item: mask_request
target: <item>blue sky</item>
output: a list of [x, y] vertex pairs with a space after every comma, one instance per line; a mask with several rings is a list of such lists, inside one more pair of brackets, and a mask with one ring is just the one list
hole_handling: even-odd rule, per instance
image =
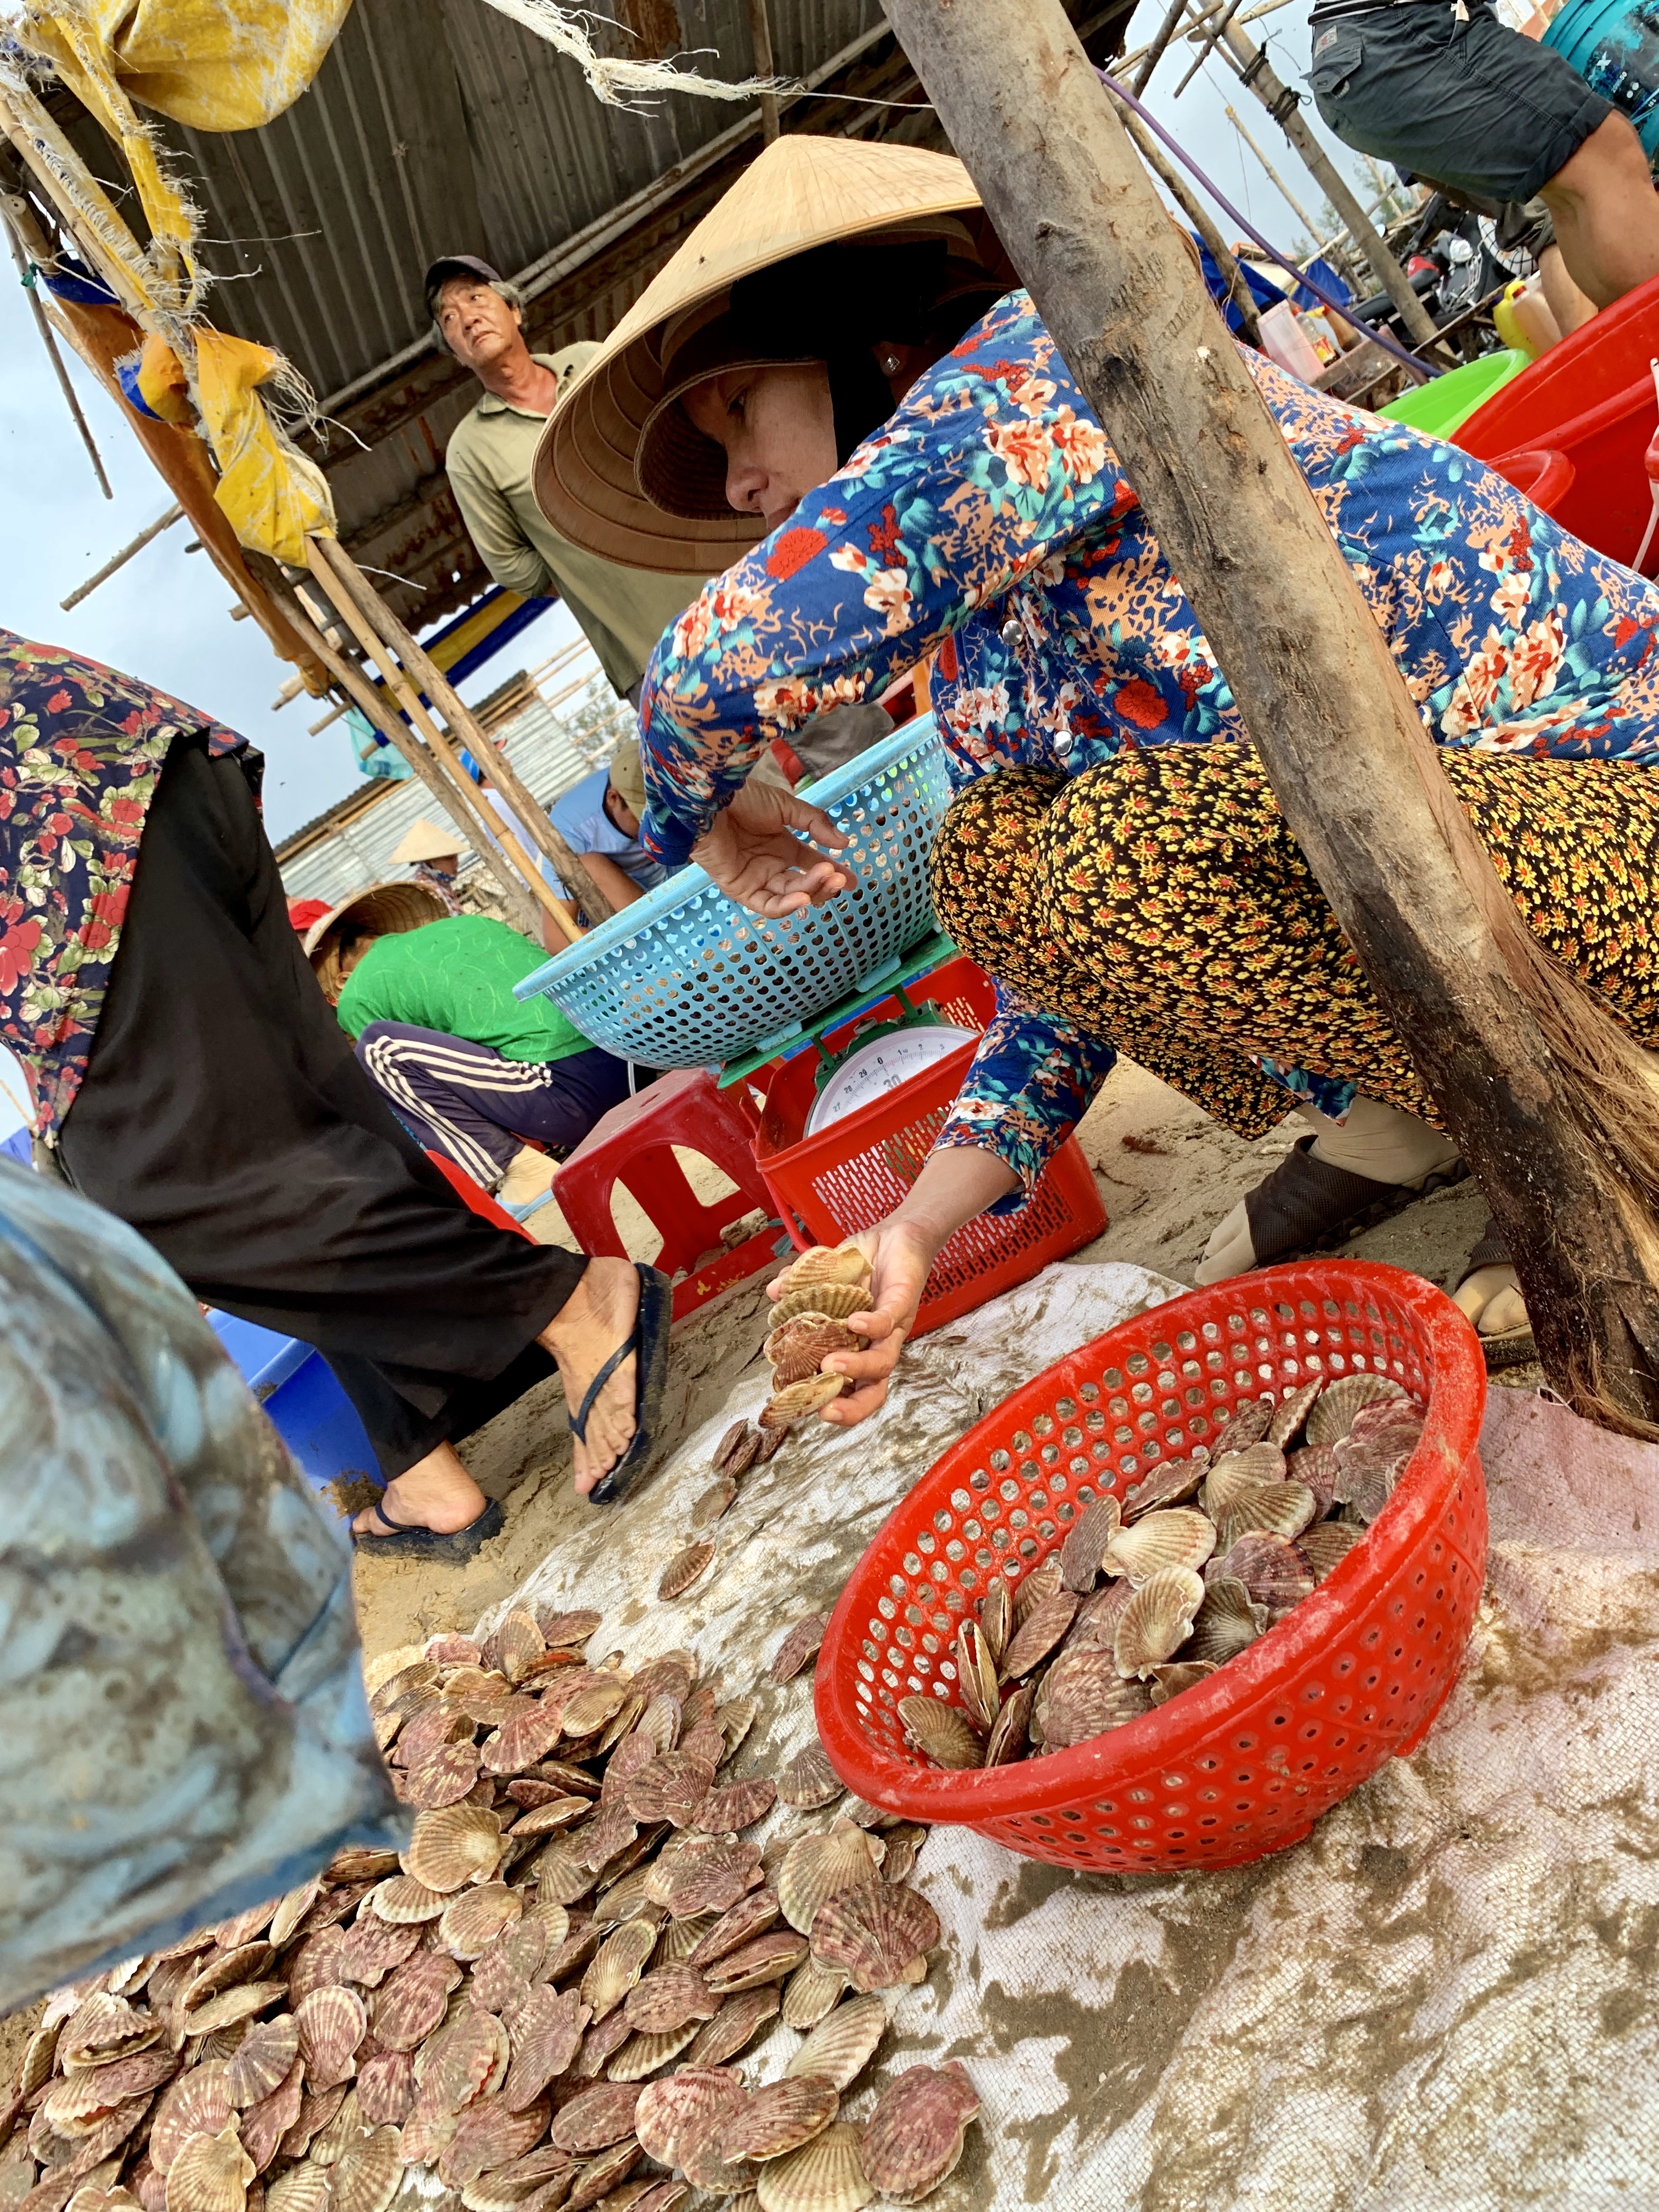
[[[202, 553], [187, 556], [188, 525], [176, 524], [71, 613], [63, 613], [58, 601], [168, 505], [171, 499], [100, 386], [70, 354], [68, 364], [116, 495], [104, 500], [41, 349], [22, 291], [0, 261], [0, 495], [13, 523], [0, 550], [0, 624], [83, 653], [166, 688], [242, 732], [266, 754], [265, 811], [271, 836], [277, 842], [356, 786], [357, 771], [343, 723], [312, 738], [307, 728], [325, 708], [303, 697], [275, 714], [271, 705], [287, 673], [252, 623], [230, 620], [231, 593]], [[1176, 48], [1161, 65], [1149, 105], [1272, 241], [1289, 250], [1297, 233], [1294, 219], [1225, 119], [1230, 98], [1299, 200], [1316, 214], [1322, 196], [1265, 113], [1214, 62], [1178, 101], [1171, 95], [1187, 65]], [[462, 688], [475, 699], [514, 670], [548, 657], [574, 633], [562, 607], [515, 640], [504, 659]], [[1309, 39], [1299, 0], [1252, 28], [1268, 34], [1274, 66], [1287, 82], [1297, 82], [1306, 64]], [[0, 1054], [0, 1137], [18, 1124], [6, 1090], [18, 1091], [21, 1079]], [[1143, 0], [1127, 44], [1133, 48], [1164, 15], [1164, 0]], [[1371, 195], [1357, 158], [1334, 144], [1304, 108], [1368, 202]]]

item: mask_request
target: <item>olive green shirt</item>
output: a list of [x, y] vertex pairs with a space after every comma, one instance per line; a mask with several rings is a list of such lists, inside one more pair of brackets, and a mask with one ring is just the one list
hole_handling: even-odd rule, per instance
[[507, 926], [483, 915], [461, 915], [378, 938], [355, 967], [340, 994], [336, 1012], [341, 1026], [355, 1041], [372, 1022], [393, 1022], [471, 1041], [517, 1062], [552, 1062], [592, 1048], [590, 1042], [550, 1000], [540, 994], [520, 1002], [512, 988], [544, 963], [545, 954]]
[[[532, 459], [547, 418], [486, 392], [451, 435], [446, 458], [448, 477], [475, 548], [497, 584], [525, 599], [556, 593], [567, 602], [617, 693], [624, 694], [639, 680], [657, 641], [708, 580], [704, 575], [668, 575], [625, 567], [577, 546], [553, 528], [538, 507], [532, 487]], [[589, 341], [535, 360], [556, 375], [562, 394], [600, 349]]]

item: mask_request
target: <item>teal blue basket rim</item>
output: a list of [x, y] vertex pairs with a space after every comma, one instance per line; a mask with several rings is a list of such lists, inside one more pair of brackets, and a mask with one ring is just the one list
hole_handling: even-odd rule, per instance
[[[565, 982], [710, 892], [725, 904], [732, 903], [718, 891], [705, 871], [693, 865], [671, 877], [666, 882], [588, 932], [578, 943], [550, 959], [514, 986], [514, 995], [521, 1001]], [[810, 802], [827, 811], [859, 795], [888, 771], [937, 746], [938, 736], [934, 716], [930, 713], [910, 721], [810, 787]]]

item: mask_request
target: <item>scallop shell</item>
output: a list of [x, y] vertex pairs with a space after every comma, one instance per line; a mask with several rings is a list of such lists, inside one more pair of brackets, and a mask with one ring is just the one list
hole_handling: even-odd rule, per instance
[[1272, 1399], [1264, 1398], [1240, 1402], [1212, 1446], [1212, 1457], [1245, 1449], [1263, 1439], [1277, 1410]]
[[831, 2012], [847, 1990], [847, 1976], [842, 1968], [821, 1966], [810, 1954], [791, 1976], [781, 1994], [781, 2015], [785, 2025], [799, 2031], [811, 2030]]
[[652, 1959], [652, 1968], [692, 1962], [692, 1954], [700, 1948], [703, 1938], [719, 1924], [720, 1915], [704, 1913], [678, 1921], [665, 1917], [659, 1929], [658, 1942]]
[[689, 1954], [690, 1963], [702, 1969], [739, 1948], [776, 1923], [781, 1908], [776, 1892], [763, 1887], [749, 1893], [722, 1914]]
[[870, 1293], [867, 1285], [826, 1283], [789, 1291], [781, 1296], [773, 1310], [775, 1328], [810, 1313], [831, 1321], [846, 1322], [852, 1315], [870, 1310]]
[[1287, 1450], [1325, 1387], [1325, 1378], [1319, 1377], [1295, 1389], [1279, 1404], [1264, 1434], [1264, 1440]]
[[533, 1614], [520, 1607], [508, 1613], [492, 1638], [496, 1663], [510, 1682], [516, 1684], [539, 1668], [546, 1656], [547, 1643]]
[[601, 1625], [602, 1614], [591, 1609], [577, 1608], [537, 1614], [538, 1625], [549, 1648], [577, 1646], [586, 1644]]
[[778, 1785], [778, 1797], [785, 1803], [801, 1810], [816, 1810], [828, 1804], [843, 1794], [843, 1787], [819, 1741], [812, 1740], [790, 1760]]
[[860, 2145], [864, 2170], [872, 2187], [890, 2201], [913, 2204], [928, 2195], [954, 2171], [961, 2156], [966, 2129], [980, 2111], [980, 2100], [960, 2063], [953, 2062], [940, 2069], [921, 2065], [899, 2075], [880, 2096], [864, 2129]]
[[1353, 1436], [1335, 1448], [1340, 1462], [1334, 1488], [1336, 1501], [1350, 1507], [1362, 1522], [1369, 1526], [1386, 1505], [1413, 1454], [1420, 1434], [1420, 1425], [1415, 1425], [1402, 1436], [1397, 1430], [1358, 1443]]
[[1287, 1464], [1287, 1478], [1310, 1490], [1316, 1499], [1316, 1519], [1328, 1515], [1335, 1501], [1336, 1482], [1340, 1463], [1334, 1446], [1329, 1445], [1306, 1445], [1291, 1454]]
[[684, 1593], [704, 1574], [715, 1555], [717, 1546], [712, 1539], [700, 1538], [683, 1547], [670, 1561], [659, 1578], [656, 1595], [659, 1601], [670, 1601]]
[[915, 1889], [872, 1881], [832, 1897], [818, 1911], [811, 1933], [811, 1955], [823, 1966], [843, 1968], [854, 1990], [861, 1995], [922, 1978], [912, 1970], [924, 1967], [925, 1954], [939, 1941], [939, 1923], [932, 1906]]
[[652, 2083], [640, 2093], [634, 2116], [634, 2131], [647, 2154], [663, 2167], [680, 2166], [688, 2140], [720, 2125], [745, 2099], [743, 2078], [734, 2070], [718, 2067], [687, 2065], [667, 2080]]
[[196, 2068], [173, 2081], [156, 2106], [149, 2143], [149, 2156], [157, 2171], [166, 2176], [179, 2150], [191, 2139], [200, 2136], [216, 2136], [234, 2116], [227, 2083], [227, 2063], [219, 2060]]
[[1061, 1589], [1035, 1602], [1015, 1631], [1002, 1656], [1001, 1668], [1005, 1678], [1015, 1678], [1027, 1674], [1054, 1650], [1071, 1626], [1079, 1609], [1079, 1600], [1076, 1593]]
[[334, 2164], [330, 2180], [329, 2212], [386, 2212], [397, 2193], [405, 2168], [398, 2129], [384, 2124], [375, 2127], [364, 2139], [347, 2146]]
[[820, 2020], [787, 2063], [785, 2076], [816, 2075], [830, 2082], [839, 2092], [845, 2093], [872, 2057], [886, 2029], [888, 2015], [885, 2004], [879, 1996], [854, 1996], [836, 2005]]
[[955, 1641], [955, 1662], [963, 1706], [974, 1724], [988, 1733], [993, 1726], [1000, 1707], [1000, 1686], [997, 1666], [978, 1621], [969, 1619], [960, 1623]]
[[1103, 1561], [1107, 1572], [1125, 1577], [1136, 1589], [1163, 1569], [1182, 1567], [1197, 1571], [1214, 1552], [1217, 1529], [1205, 1513], [1192, 1508], [1176, 1508], [1152, 1512], [1121, 1532], [1107, 1548]]
[[520, 1917], [503, 1929], [477, 1959], [469, 1985], [469, 1996], [473, 2005], [503, 2016], [524, 2001], [550, 1946], [549, 1927], [532, 1912], [521, 1912]]
[[864, 2171], [860, 2156], [860, 2130], [848, 2124], [838, 2122], [795, 2152], [763, 2166], [757, 2186], [761, 2212], [862, 2212], [877, 2194]]
[[421, 1926], [413, 1923], [395, 1925], [360, 1910], [358, 1917], [346, 1935], [335, 1960], [335, 1976], [339, 1982], [353, 1982], [367, 1988], [378, 1988], [388, 1974], [413, 1954], [422, 1941]]
[[156, 2043], [162, 2033], [162, 2022], [148, 2011], [138, 2008], [120, 1996], [100, 1991], [80, 2003], [62, 2029], [56, 2049], [57, 2063], [66, 2071], [130, 2056]]
[[456, 2115], [482, 2095], [492, 2094], [503, 2085], [510, 2067], [510, 2045], [505, 2027], [491, 2015], [464, 2006], [424, 2047], [415, 2063], [423, 2100], [436, 2112]]
[[299, 2028], [291, 2014], [255, 2025], [247, 2031], [228, 2065], [224, 2086], [231, 2104], [239, 2109], [251, 2106], [270, 2095], [284, 2081], [299, 2054]]
[[288, 1893], [279, 1902], [269, 1929], [269, 1938], [274, 1948], [280, 1948], [290, 1940], [320, 1893], [322, 1879], [319, 1876]]
[[1012, 1626], [1012, 1597], [1007, 1581], [999, 1575], [987, 1589], [980, 1608], [980, 1625], [994, 1660], [1000, 1664]]
[[1175, 1696], [1202, 1681], [1218, 1670], [1215, 1662], [1184, 1660], [1162, 1665], [1152, 1669], [1151, 1679], [1151, 1701], [1154, 1706], [1163, 1706]]
[[179, 2070], [179, 2055], [167, 2048], [155, 2046], [95, 2068], [80, 2068], [61, 2078], [45, 2098], [41, 2108], [55, 2134], [70, 2140], [98, 2130], [122, 2103], [133, 2097], [147, 2096]]
[[774, 1371], [773, 1386], [775, 1390], [818, 1374], [823, 1359], [832, 1352], [865, 1350], [865, 1342], [842, 1320], [816, 1310], [793, 1315], [773, 1329], [762, 1349]]
[[1363, 1531], [1352, 1524], [1328, 1521], [1309, 1528], [1296, 1540], [1297, 1547], [1307, 1561], [1316, 1583], [1322, 1583], [1355, 1546], [1364, 1540]]
[[1153, 1667], [1171, 1658], [1191, 1633], [1193, 1623], [1205, 1595], [1205, 1586], [1198, 1573], [1183, 1567], [1170, 1567], [1156, 1573], [1134, 1593], [1119, 1620], [1114, 1642], [1114, 1656], [1118, 1673], [1124, 1678], [1146, 1677]]
[[282, 2156], [301, 2157], [337, 2116], [346, 2099], [346, 2085], [341, 2084], [331, 2089], [302, 2094], [300, 2115], [281, 2142], [280, 2150]]
[[771, 1810], [777, 1799], [777, 1787], [769, 1778], [753, 1777], [711, 1790], [698, 1805], [693, 1823], [700, 1832], [720, 1834], [735, 1833], [757, 1823]]
[[655, 1928], [643, 1920], [627, 1921], [606, 1937], [584, 1974], [580, 1985], [581, 1998], [590, 2007], [593, 2022], [603, 2021], [623, 1999], [637, 1983], [656, 1944]]
[[532, 2150], [545, 2130], [550, 2115], [546, 2101], [536, 2101], [521, 2112], [511, 2111], [499, 2096], [487, 2096], [471, 2104], [460, 2116], [455, 2135], [439, 2159], [439, 2177], [452, 2187], [465, 2185], [483, 2172], [508, 2165]]
[[865, 1286], [872, 1280], [872, 1262], [857, 1247], [844, 1243], [837, 1248], [811, 1247], [800, 1253], [775, 1280], [781, 1291], [785, 1294], [813, 1285], [832, 1284]]
[[933, 1696], [912, 1695], [899, 1700], [896, 1710], [908, 1740], [937, 1766], [964, 1771], [980, 1767], [983, 1762], [983, 1745], [961, 1711]]
[[762, 2164], [794, 2152], [834, 2122], [840, 2107], [840, 2094], [828, 2081], [807, 2075], [785, 2078], [750, 2093], [724, 2122], [720, 2131], [720, 2150], [726, 2163], [744, 2158]]
[[1046, 1676], [1035, 1704], [1033, 1735], [1040, 1734], [1045, 1750], [1053, 1752], [1073, 1747], [1140, 1717], [1150, 1707], [1147, 1697], [1138, 1683], [1127, 1682], [1120, 1676], [1110, 1650], [1087, 1647], [1063, 1653]]
[[263, 2173], [271, 2164], [286, 2135], [299, 2119], [303, 2103], [304, 2064], [297, 2055], [288, 2074], [273, 2092], [241, 2112], [240, 2131], [242, 2142], [258, 2172]]
[[1274, 1533], [1255, 1531], [1242, 1536], [1220, 1561], [1220, 1575], [1243, 1585], [1253, 1605], [1265, 1608], [1270, 1620], [1277, 1618], [1310, 1594], [1315, 1583], [1310, 1566], [1297, 1544]]
[[560, 2148], [586, 2155], [601, 2150], [633, 2135], [635, 2110], [642, 2092], [634, 2085], [603, 2083], [583, 2092], [562, 2107], [550, 2126], [550, 2140]]
[[1091, 1504], [1077, 1519], [1063, 1540], [1060, 1554], [1062, 1588], [1081, 1595], [1092, 1589], [1100, 1572], [1103, 1556], [1118, 1533], [1123, 1517], [1117, 1498], [1109, 1493]]
[[591, 2081], [605, 2075], [611, 2060], [634, 2039], [634, 2032], [619, 2006], [604, 2021], [592, 2024], [585, 2034], [579, 2053], [570, 2070], [572, 2080]]
[[447, 1954], [423, 1951], [395, 1972], [376, 1995], [374, 2008], [374, 2030], [376, 2040], [383, 2048], [413, 2051], [443, 2018], [449, 1993], [461, 1979], [459, 1970]]
[[592, 1802], [586, 1796], [554, 1794], [525, 1812], [513, 1822], [509, 1848], [516, 1854], [521, 1845], [531, 1839], [562, 1832], [590, 1817]]
[[1192, 1662], [1206, 1661], [1221, 1665], [1249, 1647], [1268, 1626], [1266, 1609], [1255, 1604], [1244, 1583], [1231, 1575], [1218, 1574], [1207, 1581], [1203, 1604], [1194, 1620], [1193, 1635], [1184, 1656]]
[[606, 1808], [597, 1819], [587, 1824], [570, 1847], [573, 1856], [585, 1861], [598, 1881], [602, 1876], [609, 1886], [618, 1880], [636, 1863], [639, 1852], [635, 1850], [635, 1857], [623, 1863], [626, 1855], [637, 1845], [641, 1829], [623, 1803]]
[[629, 1810], [636, 1820], [647, 1822], [666, 1821], [678, 1829], [689, 1826], [714, 1784], [714, 1765], [682, 1751], [661, 1755], [641, 1771], [626, 1786], [625, 1797]]
[[1235, 1497], [1217, 1519], [1218, 1550], [1224, 1553], [1231, 1549], [1243, 1537], [1253, 1532], [1262, 1531], [1292, 1539], [1310, 1525], [1316, 1511], [1314, 1494], [1302, 1485], [1286, 1480], [1251, 1486]]
[[1211, 1462], [1198, 1503], [1212, 1519], [1217, 1517], [1243, 1490], [1285, 1480], [1287, 1462], [1279, 1447], [1261, 1443], [1240, 1451], [1221, 1455]]
[[779, 2014], [781, 1999], [776, 1985], [769, 1983], [726, 1996], [714, 2019], [705, 2025], [690, 2047], [687, 2062], [695, 2066], [718, 2066], [740, 2053], [763, 2026]]
[[667, 1905], [671, 1915], [678, 1919], [713, 1910], [724, 1911], [762, 1881], [758, 1850], [755, 1845], [738, 1840], [720, 1843], [714, 1851], [695, 1864], [676, 1871], [669, 1888]]
[[606, 2069], [606, 2078], [615, 2082], [641, 2082], [689, 2048], [701, 2031], [701, 2024], [695, 2019], [669, 2031], [653, 2033], [634, 2032]]
[[793, 1931], [777, 1930], [760, 1937], [711, 1965], [706, 1971], [709, 1989], [723, 1996], [769, 1984], [781, 1983], [805, 1959], [806, 1937]]
[[722, 1474], [695, 1501], [689, 1516], [690, 1524], [693, 1528], [702, 1528], [711, 1525], [726, 1513], [738, 1495], [738, 1482], [729, 1475]]
[[447, 1895], [469, 1882], [492, 1875], [501, 1856], [501, 1819], [495, 1812], [471, 1805], [456, 1805], [418, 1815], [406, 1856], [407, 1872], [430, 1890]]
[[1127, 1488], [1121, 1504], [1121, 1519], [1131, 1524], [1150, 1511], [1185, 1503], [1195, 1494], [1209, 1471], [1209, 1455], [1158, 1462], [1139, 1482]]
[[183, 2023], [186, 2035], [199, 2038], [236, 2026], [289, 1996], [289, 1985], [276, 1980], [240, 1984], [209, 1999], [206, 2003], [185, 2014]]
[[549, 1753], [562, 1732], [580, 1733], [571, 1723], [568, 1705], [551, 1696], [519, 1698], [498, 1712], [496, 1730], [486, 1741], [481, 1754], [481, 1766], [492, 1775], [518, 1772]]
[[439, 1923], [439, 1940], [455, 1959], [469, 1961], [477, 1959], [503, 1930], [516, 1923], [522, 1915], [525, 1901], [522, 1893], [497, 1881], [463, 1891], [447, 1908]]
[[719, 2000], [698, 1968], [684, 1963], [655, 1967], [645, 1975], [624, 1997], [624, 2014], [636, 2033], [654, 2036], [666, 2034], [690, 2022], [701, 2023], [712, 2019], [719, 2009]]
[[1361, 1370], [1329, 1382], [1306, 1419], [1304, 1432], [1308, 1443], [1334, 1443], [1348, 1435], [1357, 1414], [1365, 1407], [1391, 1399], [1405, 1400], [1408, 1395], [1397, 1382], [1382, 1376]]
[[1015, 1689], [1001, 1706], [985, 1744], [982, 1765], [988, 1769], [1015, 1762], [1024, 1754], [1028, 1741], [1031, 1711], [1035, 1692], [1028, 1683]]
[[[1043, 1559], [1021, 1580], [1013, 1591], [1012, 1632], [1017, 1632], [1038, 1603], [1056, 1595], [1061, 1589], [1060, 1555], [1056, 1550]], [[999, 1662], [1007, 1673], [1006, 1653], [1000, 1655]]]
[[807, 1615], [791, 1628], [774, 1655], [769, 1671], [773, 1683], [781, 1686], [794, 1679], [819, 1650], [828, 1626], [828, 1616], [820, 1613]]
[[726, 1745], [725, 1759], [731, 1758], [746, 1738], [759, 1712], [759, 1702], [753, 1698], [740, 1697], [719, 1705], [714, 1717], [714, 1724], [720, 1729]]
[[361, 1996], [353, 1990], [337, 1986], [314, 1990], [295, 2008], [300, 2055], [304, 2059], [307, 2083], [314, 2091], [349, 2080], [356, 2070], [355, 2054], [368, 2029], [367, 2010]]
[[775, 1392], [757, 1417], [763, 1428], [787, 1429], [837, 1398], [850, 1386], [846, 1376], [817, 1374], [793, 1382]]
[[708, 1465], [717, 1471], [729, 1471], [728, 1463], [745, 1441], [753, 1435], [747, 1420], [740, 1418], [724, 1432], [710, 1457]]
[[198, 2135], [182, 2148], [167, 2171], [167, 2212], [243, 2212], [249, 2183], [254, 2179], [255, 2167], [243, 2149], [234, 2122], [228, 2122], [218, 2135]]
[[522, 2111], [532, 2106], [549, 2082], [564, 2073], [573, 2062], [591, 2016], [590, 2008], [573, 1990], [556, 1993], [544, 1984], [533, 1988], [527, 2001], [512, 2021], [509, 2034], [512, 2061], [501, 2090], [501, 2100], [510, 2112]]
[[580, 1680], [565, 1686], [563, 1694], [556, 1705], [550, 1696], [543, 1702], [559, 1712], [562, 1733], [574, 1743], [602, 1731], [629, 1701], [629, 1689], [624, 1683], [602, 1674], [596, 1676], [584, 1673]]
[[842, 1890], [875, 1879], [884, 1851], [867, 1833], [850, 1822], [836, 1821], [827, 1834], [807, 1834], [790, 1844], [775, 1885], [781, 1911], [791, 1929], [809, 1935], [817, 1911], [825, 1901]]
[[266, 2212], [321, 2212], [326, 2202], [330, 2176], [326, 2169], [306, 2162], [294, 2166], [270, 2184], [266, 2194]]
[[361, 2118], [372, 2125], [386, 2124], [400, 2126], [410, 2112], [414, 2100], [415, 2088], [412, 2053], [400, 2051], [380, 2051], [361, 2063], [356, 2082]]
[[[267, 1973], [274, 1960], [274, 1948], [261, 1941], [228, 1950], [209, 1952], [183, 1990], [180, 2002], [188, 2024], [191, 2017], [213, 1996], [230, 1988], [256, 1981]], [[65, 2053], [63, 2060], [66, 2066], [86, 2063]]]

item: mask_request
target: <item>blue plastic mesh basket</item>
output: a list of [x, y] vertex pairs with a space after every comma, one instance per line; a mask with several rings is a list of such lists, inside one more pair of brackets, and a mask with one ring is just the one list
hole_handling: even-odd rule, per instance
[[601, 925], [515, 987], [518, 997], [545, 993], [596, 1045], [657, 1068], [711, 1066], [794, 1035], [804, 1022], [879, 975], [935, 926], [927, 881], [927, 856], [951, 797], [942, 745], [930, 715], [917, 719], [811, 787], [810, 796], [854, 842], [841, 856], [854, 871], [854, 886], [820, 908], [775, 921], [754, 916], [717, 890], [703, 870], [690, 866]]

